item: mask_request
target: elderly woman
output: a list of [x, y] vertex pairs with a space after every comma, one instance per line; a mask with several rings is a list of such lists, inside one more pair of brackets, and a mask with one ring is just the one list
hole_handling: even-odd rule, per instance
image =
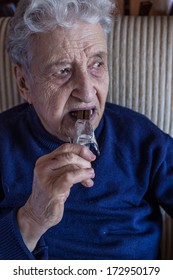
[[[1, 179], [0, 200], [0, 259], [159, 259], [159, 251], [161, 231], [161, 217], [159, 209], [160, 204], [173, 216], [173, 140], [162, 132], [143, 116], [124, 108], [106, 103], [109, 82], [107, 62], [107, 55], [106, 33], [110, 30], [113, 5], [112, 0], [40, 0], [21, 0], [10, 26], [8, 37], [8, 51], [15, 66], [14, 70], [20, 93], [27, 102], [1, 114], [0, 119], [0, 175]], [[85, 119], [95, 134], [101, 154], [97, 156], [88, 148], [74, 141], [76, 134], [76, 125], [78, 118]]]

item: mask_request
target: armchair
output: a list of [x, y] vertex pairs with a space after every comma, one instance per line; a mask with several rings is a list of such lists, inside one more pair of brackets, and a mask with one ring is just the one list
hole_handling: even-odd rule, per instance
[[[108, 101], [132, 108], [133, 110], [138, 111], [147, 116], [163, 130], [173, 136], [173, 44], [173, 17], [159, 16], [144, 17], [124, 16], [116, 19], [111, 33], [108, 38], [109, 61], [110, 81], [110, 86], [109, 90]], [[0, 18], [0, 111], [3, 111], [22, 102], [23, 102], [18, 93], [16, 83], [14, 77], [12, 65], [5, 50], [5, 41], [9, 18]], [[173, 222], [168, 215], [163, 212], [163, 222], [162, 251], [162, 259], [173, 259]]]

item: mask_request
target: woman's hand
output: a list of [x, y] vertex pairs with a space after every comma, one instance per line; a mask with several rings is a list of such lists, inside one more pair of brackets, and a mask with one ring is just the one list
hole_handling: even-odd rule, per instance
[[51, 153], [43, 156], [38, 159], [35, 166], [34, 173], [32, 192], [25, 205], [19, 209], [17, 217], [20, 230], [24, 241], [29, 250], [33, 251], [42, 234], [48, 230], [51, 227], [59, 223], [63, 217], [64, 209], [64, 204], [69, 195], [71, 187], [75, 184], [81, 182], [84, 187], [93, 187], [93, 179], [95, 175], [94, 171], [91, 166], [91, 162], [95, 160], [95, 155], [85, 146], [69, 144], [65, 144]]

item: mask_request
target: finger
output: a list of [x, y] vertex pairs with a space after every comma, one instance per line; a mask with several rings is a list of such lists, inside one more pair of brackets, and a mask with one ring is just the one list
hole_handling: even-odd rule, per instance
[[[87, 180], [94, 178], [95, 174], [94, 170], [92, 168], [84, 169], [75, 169], [77, 168], [73, 166], [73, 170], [71, 166], [65, 166], [57, 171], [57, 173], [55, 177], [54, 185], [56, 186], [58, 193], [61, 193], [69, 189], [75, 184], [83, 182], [84, 184], [89, 185]], [[68, 169], [69, 167], [69, 171]]]
[[48, 155], [51, 159], [55, 157], [55, 158], [59, 155], [63, 153], [72, 153], [76, 154], [86, 160], [90, 161], [94, 161], [96, 158], [96, 156], [88, 149], [90, 148], [81, 145], [75, 144], [64, 144], [58, 148]]
[[58, 155], [52, 159], [48, 158], [49, 159], [41, 158], [36, 162], [36, 168], [42, 172], [43, 172], [44, 169], [44, 174], [47, 170], [47, 172], [54, 171], [67, 165], [72, 165], [76, 166], [76, 169], [81, 168], [91, 168], [91, 164], [90, 161], [88, 161], [73, 153], [64, 153], [59, 155]]
[[94, 184], [93, 180], [92, 179], [88, 179], [80, 183], [85, 187], [89, 187], [89, 188], [93, 186]]
[[73, 153], [71, 153], [67, 152], [69, 153], [64, 153], [59, 155], [55, 158], [49, 162], [48, 168], [52, 170], [54, 170], [62, 167], [68, 165], [74, 165], [79, 168], [91, 168], [91, 164], [90, 161], [84, 159], [77, 155]]

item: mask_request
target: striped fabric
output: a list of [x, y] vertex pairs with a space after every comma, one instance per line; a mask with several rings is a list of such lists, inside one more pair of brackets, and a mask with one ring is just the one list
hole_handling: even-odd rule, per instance
[[[116, 103], [131, 108], [144, 114], [148, 117], [163, 130], [173, 136], [173, 44], [173, 17], [160, 16], [142, 17], [124, 16], [116, 19], [113, 30], [108, 39], [109, 59], [110, 85], [108, 101]], [[7, 30], [8, 18], [1, 18], [0, 21], [0, 112], [21, 102], [17, 89], [13, 74], [12, 66], [5, 51], [5, 38]], [[162, 255], [162, 259], [173, 259], [173, 222], [163, 211], [163, 222]]]
[[173, 80], [173, 17], [137, 17], [131, 16], [129, 17], [123, 17], [116, 20], [113, 31], [109, 39], [110, 53], [110, 57], [109, 62], [111, 75], [109, 100], [131, 108], [146, 115], [162, 129], [173, 136]]
[[14, 77], [13, 68], [9, 59], [9, 57], [5, 49], [5, 41], [7, 30], [9, 19], [10, 18], [0, 18], [0, 111], [3, 111], [20, 103], [22, 99], [20, 97], [18, 93], [16, 83]]

